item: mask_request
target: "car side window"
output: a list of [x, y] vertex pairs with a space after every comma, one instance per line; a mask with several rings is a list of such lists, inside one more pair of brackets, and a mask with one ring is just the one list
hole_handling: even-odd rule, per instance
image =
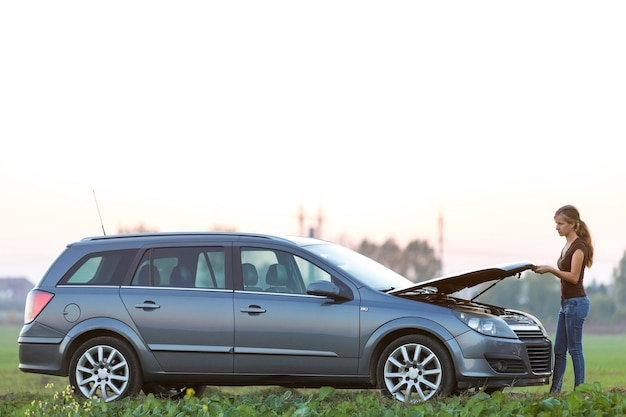
[[117, 250], [89, 254], [77, 262], [64, 276], [59, 282], [59, 285], [92, 285], [119, 286], [127, 272], [134, 256], [137, 250]]
[[297, 264], [305, 286], [306, 287], [311, 283], [315, 281], [327, 281], [332, 282], [332, 278], [329, 273], [308, 261], [304, 259], [297, 256], [293, 256]]
[[131, 286], [150, 286], [184, 288], [211, 288], [226, 289], [225, 252], [224, 247], [177, 247], [175, 248], [157, 248], [146, 251], [134, 275]]
[[226, 289], [226, 283], [225, 253], [223, 248], [205, 248], [198, 254], [196, 274], [196, 286], [200, 288], [215, 288]]
[[242, 274], [244, 290], [253, 291], [259, 291], [280, 293], [305, 294], [307, 285], [312, 282], [322, 280], [331, 281], [331, 275], [310, 262], [296, 255], [282, 251], [256, 248], [242, 248], [241, 252]]

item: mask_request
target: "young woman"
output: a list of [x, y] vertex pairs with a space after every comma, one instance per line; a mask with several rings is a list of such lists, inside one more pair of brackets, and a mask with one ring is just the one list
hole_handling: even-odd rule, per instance
[[550, 392], [557, 393], [561, 391], [563, 379], [565, 371], [568, 351], [572, 359], [574, 374], [574, 388], [584, 382], [585, 372], [585, 364], [582, 346], [582, 333], [583, 323], [589, 311], [590, 304], [583, 285], [585, 267], [591, 267], [593, 260], [593, 247], [590, 232], [585, 222], [580, 219], [579, 211], [573, 205], [566, 205], [557, 210], [554, 217], [558, 234], [566, 238], [566, 242], [557, 261], [558, 269], [545, 265], [536, 266], [534, 271], [540, 274], [550, 273], [558, 278], [561, 283], [561, 307], [558, 317], [554, 347], [554, 372]]

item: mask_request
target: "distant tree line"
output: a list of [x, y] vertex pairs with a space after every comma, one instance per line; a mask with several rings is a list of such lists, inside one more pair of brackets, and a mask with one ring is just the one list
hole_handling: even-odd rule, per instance
[[[560, 306], [560, 281], [550, 274], [540, 275], [529, 271], [522, 274], [521, 279], [504, 279], [478, 298], [482, 302], [522, 310], [536, 316], [549, 330], [553, 332]], [[380, 246], [368, 240], [363, 240], [354, 250], [377, 261], [414, 282], [418, 282], [439, 276], [441, 261], [437, 258], [434, 248], [429, 245], [427, 241], [413, 240], [404, 248], [399, 246], [394, 239], [389, 239]], [[620, 262], [613, 272], [611, 283], [607, 285], [594, 282], [586, 282], [585, 288], [591, 303], [590, 312], [586, 320], [585, 331], [626, 331], [626, 250]]]
[[377, 261], [414, 282], [419, 282], [436, 277], [440, 270], [441, 264], [435, 253], [435, 250], [424, 240], [414, 240], [408, 243], [407, 247], [401, 248], [394, 239], [390, 238], [380, 246], [364, 239], [356, 249], [356, 251]]
[[[479, 301], [525, 311], [535, 315], [549, 331], [554, 331], [560, 306], [560, 281], [550, 274], [541, 275], [530, 272], [525, 272], [520, 279], [505, 279], [479, 298]], [[590, 299], [591, 308], [585, 324], [585, 331], [616, 331], [623, 332], [626, 328], [626, 310], [617, 298], [617, 291], [612, 290], [624, 284], [618, 284], [616, 277], [624, 278], [624, 269], [620, 271], [616, 270], [614, 274], [614, 284], [609, 285], [599, 284], [593, 281], [585, 286], [586, 292]]]

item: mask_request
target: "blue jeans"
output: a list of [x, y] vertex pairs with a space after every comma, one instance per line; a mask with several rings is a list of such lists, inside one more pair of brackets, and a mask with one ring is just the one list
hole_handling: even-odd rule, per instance
[[574, 374], [574, 388], [584, 382], [585, 370], [585, 364], [582, 346], [582, 330], [584, 321], [589, 311], [590, 305], [589, 298], [585, 296], [576, 298], [565, 299], [561, 300], [561, 308], [558, 317], [554, 347], [554, 370], [552, 384], [550, 392], [557, 393], [561, 391], [563, 379], [565, 372], [567, 360], [567, 353], [568, 351], [572, 359]]

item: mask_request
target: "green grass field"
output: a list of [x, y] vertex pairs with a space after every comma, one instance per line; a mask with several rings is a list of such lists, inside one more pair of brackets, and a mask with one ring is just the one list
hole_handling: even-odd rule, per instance
[[[585, 335], [583, 340], [586, 362], [586, 383], [597, 382], [605, 389], [626, 387], [626, 334], [613, 334], [611, 335]], [[67, 378], [21, 373], [18, 368], [18, 352], [17, 339], [20, 328], [14, 327], [0, 326], [0, 396], [9, 393], [28, 393], [39, 394], [64, 390], [68, 383]], [[573, 385], [573, 374], [571, 361], [568, 366], [563, 388], [565, 390], [571, 390]], [[547, 386], [542, 387], [518, 388], [514, 391], [544, 392], [548, 390]]]
[[[586, 368], [585, 382], [590, 383], [597, 382], [601, 385], [603, 389], [620, 388], [626, 387], [626, 334], [608, 334], [604, 335], [590, 334], [583, 334], [583, 348], [585, 356]], [[563, 384], [563, 391], [569, 391], [573, 389], [573, 370], [571, 362], [571, 358], [568, 357], [568, 363]], [[546, 386], [542, 387], [535, 387], [514, 389], [520, 391], [539, 392], [548, 391], [549, 387]]]
[[44, 375], [32, 374], [27, 374], [22, 372], [18, 369], [19, 361], [17, 339], [20, 331], [20, 327], [0, 326], [0, 397], [4, 394], [21, 392], [38, 393], [50, 392], [50, 389], [44, 388], [49, 384], [54, 384], [53, 390], [56, 391], [62, 390], [68, 383], [67, 378], [56, 377]]

